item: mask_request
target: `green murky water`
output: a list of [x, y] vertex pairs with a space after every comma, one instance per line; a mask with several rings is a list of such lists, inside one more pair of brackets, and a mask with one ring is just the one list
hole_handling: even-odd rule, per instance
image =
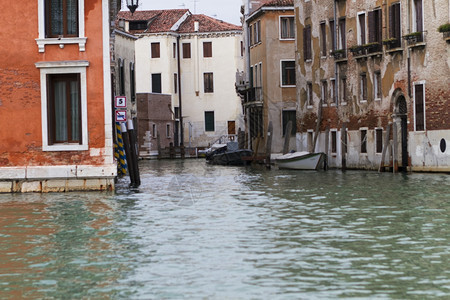
[[117, 194], [92, 193], [0, 195], [0, 299], [36, 298], [53, 299], [328, 299], [332, 298], [429, 299], [450, 298], [450, 176], [441, 174], [416, 174], [408, 175], [353, 171], [304, 172], [209, 166], [200, 160], [150, 162], [141, 162], [143, 186], [136, 192], [128, 192], [125, 182], [119, 183]]

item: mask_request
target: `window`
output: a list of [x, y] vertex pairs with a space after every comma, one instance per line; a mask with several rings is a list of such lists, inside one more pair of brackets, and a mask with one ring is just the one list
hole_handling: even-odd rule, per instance
[[178, 92], [178, 76], [175, 72], [174, 77], [174, 93], [177, 94]]
[[280, 28], [281, 34], [281, 39], [294, 39], [295, 37], [295, 23], [293, 15], [292, 17], [280, 17], [280, 24], [281, 30]]
[[215, 126], [214, 111], [205, 111], [204, 116], [205, 114], [205, 131], [215, 131]]
[[333, 130], [332, 132], [331, 130], [331, 153], [337, 153], [337, 131]]
[[212, 42], [203, 42], [203, 57], [212, 57]]
[[213, 73], [204, 73], [204, 92], [207, 93], [213, 93], [214, 91], [213, 77]]
[[340, 88], [341, 98], [341, 102], [342, 104], [346, 104], [347, 100], [347, 78], [345, 77], [341, 77], [341, 84]]
[[62, 67], [59, 62], [40, 62], [35, 64], [40, 71], [41, 91], [41, 98], [42, 146], [43, 151], [79, 151], [88, 150], [87, 102], [87, 88], [86, 69], [90, 64], [85, 61], [70, 61]]
[[177, 50], [177, 44], [175, 43], [173, 43], [173, 58], [176, 58]]
[[162, 93], [162, 88], [161, 75], [160, 73], [158, 74], [152, 74], [152, 93]]
[[414, 86], [414, 104], [415, 126], [415, 131], [424, 131], [425, 129], [425, 95], [424, 84], [417, 84], [415, 85]]
[[295, 86], [296, 82], [295, 67], [295, 61], [293, 60], [291, 61], [281, 61], [281, 77], [282, 75], [281, 82], [282, 82], [281, 86]]
[[364, 130], [360, 130], [361, 141], [360, 148], [360, 153], [367, 153], [367, 130], [363, 129]]
[[45, 0], [46, 30], [46, 38], [71, 37], [77, 37], [79, 28], [78, 4], [78, 0]]
[[[413, 30], [416, 32], [423, 32], [423, 1], [421, 0], [414, 0], [413, 3], [413, 23], [412, 21], [413, 26]], [[421, 35], [419, 41], [423, 41], [423, 37]]]
[[312, 106], [313, 104], [313, 95], [312, 84], [313, 83], [309, 82], [307, 84], [307, 104], [308, 106]]
[[336, 83], [334, 78], [330, 79], [331, 88], [330, 91], [330, 96], [332, 103], [333, 101], [332, 105], [335, 104], [336, 106], [337, 102], [337, 98], [335, 96], [336, 87]]
[[365, 13], [361, 13], [359, 14], [358, 15], [358, 45], [362, 45], [366, 44], [366, 17]]
[[[381, 44], [382, 40], [382, 14], [380, 9], [376, 9], [378, 10], [370, 11], [368, 14], [369, 39], [369, 43], [377, 43]], [[377, 51], [381, 49], [379, 49], [375, 49], [372, 51]]]
[[376, 153], [382, 153], [383, 147], [383, 130], [379, 128], [377, 129], [375, 129], [375, 133], [376, 147]]
[[330, 20], [329, 23], [330, 28], [331, 46], [332, 51], [335, 51], [336, 49], [336, 41], [335, 37], [336, 31], [335, 24], [334, 20]]
[[46, 45], [55, 45], [78, 44], [80, 52], [85, 51], [86, 40], [85, 33], [85, 27], [84, 0], [58, 0], [38, 0], [38, 26], [39, 36], [36, 42], [38, 46], [39, 52], [44, 53]]
[[250, 87], [254, 87], [254, 83], [253, 66], [250, 66], [249, 78], [250, 76], [249, 81]]
[[393, 3], [389, 8], [389, 36], [390, 38], [394, 38], [396, 40], [391, 43], [390, 48], [396, 48], [401, 46], [401, 19], [400, 3]]
[[379, 71], [375, 71], [374, 76], [374, 94], [375, 100], [381, 100], [382, 96], [381, 83], [381, 72]]
[[80, 81], [79, 74], [53, 74], [48, 76], [49, 88], [48, 108], [49, 128], [49, 144], [51, 145], [57, 143], [81, 143], [81, 118]]
[[312, 26], [308, 25], [304, 28], [303, 33], [303, 48], [304, 60], [310, 60], [312, 59], [311, 40], [311, 27]]
[[154, 42], [156, 43], [151, 43], [151, 58], [160, 58], [160, 43], [158, 42]]
[[360, 101], [363, 102], [367, 101], [367, 78], [366, 73], [361, 73], [360, 76]]
[[145, 20], [134, 20], [129, 22], [129, 29], [132, 30], [144, 30], [148, 28], [148, 22]]
[[320, 23], [320, 33], [321, 49], [321, 53], [322, 57], [326, 57], [327, 55], [327, 51], [326, 34], [326, 24], [327, 23], [324, 22]]
[[328, 101], [328, 85], [326, 80], [322, 80], [321, 83], [321, 100], [323, 105], [327, 105]]
[[244, 55], [245, 50], [243, 41], [240, 41], [240, 56], [243, 57]]
[[183, 54], [183, 58], [191, 58], [191, 50], [190, 43], [184, 43], [182, 44]]
[[288, 122], [291, 121], [292, 123], [292, 127], [290, 135], [293, 136], [295, 136], [297, 131], [296, 120], [296, 111], [294, 110], [283, 110], [282, 113], [282, 120], [283, 136], [285, 136]]
[[346, 49], [346, 20], [345, 18], [341, 18], [340, 20], [339, 18], [339, 41], [338, 39], [339, 45], [339, 49]]
[[153, 135], [152, 133], [153, 138], [157, 138], [157, 128], [156, 124], [152, 124], [152, 131]]
[[258, 82], [259, 77], [258, 76], [258, 65], [256, 65], [254, 66], [255, 76], [254, 74], [255, 82], [255, 87], [259, 87]]
[[235, 135], [236, 133], [236, 126], [235, 121], [229, 121], [227, 122], [228, 128], [228, 135]]
[[313, 148], [313, 131], [308, 130], [307, 135], [307, 139], [308, 149], [310, 149], [313, 153], [315, 149], [311, 149]]
[[133, 62], [130, 62], [130, 92], [131, 100], [133, 103], [136, 99], [135, 79], [135, 67]]
[[260, 43], [261, 41], [261, 22], [259, 19], [256, 23], [255, 30], [255, 43]]
[[174, 110], [175, 119], [179, 119], [180, 117], [180, 111], [179, 107], [175, 107]]
[[169, 138], [171, 137], [171, 131], [170, 124], [166, 124], [166, 137]]
[[125, 96], [125, 79], [124, 60], [120, 59], [119, 60], [119, 92], [120, 96]]
[[253, 44], [253, 25], [250, 25], [248, 31], [249, 42], [249, 46], [252, 46]]

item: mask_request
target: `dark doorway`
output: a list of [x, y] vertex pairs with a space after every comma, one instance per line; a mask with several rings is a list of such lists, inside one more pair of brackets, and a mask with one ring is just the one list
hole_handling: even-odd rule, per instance
[[402, 141], [401, 145], [402, 161], [402, 169], [405, 173], [407, 171], [408, 161], [408, 156], [407, 137], [408, 133], [407, 126], [407, 106], [406, 101], [403, 95], [398, 98], [397, 102], [398, 114], [401, 120], [401, 141]]

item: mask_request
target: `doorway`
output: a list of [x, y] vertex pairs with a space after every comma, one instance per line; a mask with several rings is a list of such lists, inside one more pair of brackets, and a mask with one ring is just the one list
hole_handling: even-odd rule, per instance
[[397, 100], [397, 105], [396, 109], [397, 111], [397, 115], [400, 119], [401, 135], [401, 147], [402, 165], [401, 167], [404, 172], [408, 171], [407, 170], [408, 164], [408, 141], [407, 136], [408, 138], [407, 119], [407, 105], [405, 97], [402, 95], [400, 95]]

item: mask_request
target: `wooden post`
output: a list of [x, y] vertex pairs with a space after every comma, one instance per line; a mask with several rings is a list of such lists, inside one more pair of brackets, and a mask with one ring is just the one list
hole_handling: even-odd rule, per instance
[[398, 141], [397, 134], [398, 136], [397, 128], [397, 124], [394, 120], [393, 125], [393, 154], [392, 152], [393, 158], [393, 172], [396, 173], [398, 172]]
[[137, 143], [136, 132], [134, 129], [134, 124], [132, 120], [128, 120], [128, 132], [130, 147], [131, 158], [131, 162], [133, 167], [134, 177], [134, 182], [132, 186], [136, 188], [140, 186], [141, 182], [140, 178], [138, 162], [138, 150]]
[[390, 172], [393, 168], [393, 152], [392, 154], [393, 150], [393, 140], [389, 140], [389, 166]]
[[385, 171], [384, 170], [385, 164], [385, 160], [386, 152], [388, 149], [389, 143], [390, 129], [390, 125], [388, 124], [386, 128], [386, 130], [383, 147], [382, 153], [381, 160], [379, 168], [379, 172]]
[[328, 168], [328, 164], [329, 146], [329, 132], [330, 130], [329, 126], [327, 126], [325, 132], [325, 155], [324, 170], [327, 170]]
[[267, 136], [266, 151], [266, 166], [270, 168], [271, 158], [272, 136], [273, 138], [273, 125], [271, 120], [269, 123]]
[[162, 157], [162, 150], [161, 145], [159, 132], [157, 132], [157, 141], [158, 155], [158, 159], [161, 159]]
[[346, 169], [346, 164], [347, 146], [347, 134], [346, 123], [343, 123], [341, 131], [341, 158], [342, 170], [345, 171]]
[[318, 106], [318, 111], [316, 127], [315, 131], [314, 140], [312, 148], [310, 152], [312, 153], [315, 152], [316, 143], [317, 141], [320, 130], [320, 126], [322, 117], [322, 102], [320, 99]]
[[121, 123], [121, 128], [124, 145], [125, 150], [127, 159], [127, 163], [128, 171], [130, 178], [130, 186], [134, 186], [136, 182], [135, 177], [135, 172], [133, 168], [132, 157], [130, 146], [130, 142], [129, 137], [127, 130], [126, 124], [125, 123]]
[[291, 135], [292, 127], [293, 126], [292, 121], [289, 121], [287, 124], [285, 132], [285, 137], [284, 141], [283, 154], [284, 154], [288, 153], [289, 149], [289, 144]]

